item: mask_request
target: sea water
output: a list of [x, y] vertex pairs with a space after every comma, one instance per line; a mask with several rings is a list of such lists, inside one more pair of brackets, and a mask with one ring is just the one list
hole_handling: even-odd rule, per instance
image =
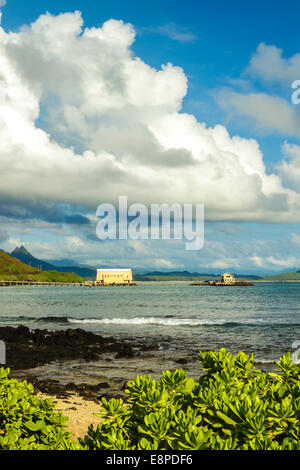
[[9, 325], [14, 326], [25, 325], [31, 328], [46, 328], [51, 330], [73, 328], [80, 328], [106, 336], [117, 338], [138, 338], [149, 344], [155, 342], [159, 344], [159, 349], [153, 356], [124, 362], [123, 367], [130, 361], [132, 372], [151, 371], [155, 373], [162, 368], [171, 368], [175, 360], [187, 358], [188, 362], [185, 368], [196, 374], [198, 350], [217, 350], [223, 347], [234, 354], [241, 350], [249, 354], [253, 353], [257, 364], [272, 364], [288, 351], [293, 352], [292, 345], [296, 340], [300, 340], [300, 282], [258, 282], [251, 286], [241, 287], [203, 286], [192, 286], [188, 283], [168, 284], [142, 284], [131, 287], [37, 287], [16, 287], [0, 289], [0, 326]]

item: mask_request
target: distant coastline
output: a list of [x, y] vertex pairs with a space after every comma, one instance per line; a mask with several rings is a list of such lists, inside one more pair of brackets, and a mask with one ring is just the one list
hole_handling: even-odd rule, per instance
[[[65, 267], [55, 266], [47, 262], [34, 257], [28, 252], [24, 246], [17, 248], [10, 254], [0, 249], [0, 281], [29, 281], [43, 283], [82, 283], [88, 280], [95, 280], [97, 271], [96, 267], [86, 266], [82, 265]], [[160, 271], [144, 272], [142, 273], [136, 269], [132, 269], [135, 283], [154, 282], [152, 283], [162, 282], [174, 284], [175, 283], [185, 283], [209, 281], [217, 281], [221, 274], [183, 271], [170, 271], [166, 272]], [[270, 275], [246, 274], [232, 273], [238, 281], [255, 283], [260, 282], [300, 282], [300, 270]], [[101, 265], [101, 270], [105, 267]]]
[[[169, 279], [171, 280], [156, 280], [158, 281], [150, 280], [139, 281], [135, 284], [140, 285], [190, 285], [192, 281], [186, 280], [173, 280]], [[267, 280], [261, 279], [263, 280], [259, 280], [251, 281], [254, 285], [258, 283], [299, 283], [300, 281], [300, 280]]]

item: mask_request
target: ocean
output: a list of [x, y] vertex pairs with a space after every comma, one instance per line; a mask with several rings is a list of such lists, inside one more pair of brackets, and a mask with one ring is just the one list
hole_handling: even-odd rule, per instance
[[117, 338], [136, 338], [150, 344], [156, 341], [159, 345], [158, 350], [134, 359], [114, 361], [109, 356], [95, 363], [64, 363], [58, 368], [57, 364], [41, 367], [36, 373], [64, 377], [69, 380], [71, 372], [80, 380], [90, 381], [101, 376], [112, 379], [117, 376], [120, 382], [124, 377], [134, 376], [138, 373], [150, 373], [156, 378], [162, 369], [173, 369], [178, 367], [178, 360], [183, 360], [184, 366], [179, 366], [189, 371], [191, 376], [198, 376], [198, 350], [217, 350], [223, 347], [234, 354], [242, 350], [249, 354], [253, 353], [257, 367], [270, 368], [284, 354], [292, 350], [292, 343], [300, 339], [300, 283], [295, 282], [281, 283], [257, 282], [254, 286], [240, 287], [193, 286], [187, 283], [167, 284], [142, 284], [128, 288], [118, 287], [89, 288], [85, 287], [16, 287], [0, 289], [0, 326], [8, 325], [12, 326], [25, 325], [34, 329], [38, 328], [54, 330], [72, 328], [80, 328], [106, 336]]

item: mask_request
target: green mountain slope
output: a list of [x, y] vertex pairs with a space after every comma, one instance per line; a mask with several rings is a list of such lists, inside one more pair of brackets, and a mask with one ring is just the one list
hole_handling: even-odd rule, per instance
[[11, 256], [4, 251], [0, 249], [0, 280], [15, 280], [26, 281], [49, 282], [82, 282], [83, 280], [81, 277], [73, 273], [66, 273], [56, 272], [55, 270], [47, 271], [41, 271], [34, 267], [30, 266]]
[[40, 273], [40, 271], [34, 267], [25, 264], [19, 260], [11, 256], [2, 250], [0, 248], [0, 275], [4, 275], [27, 274], [35, 274]]

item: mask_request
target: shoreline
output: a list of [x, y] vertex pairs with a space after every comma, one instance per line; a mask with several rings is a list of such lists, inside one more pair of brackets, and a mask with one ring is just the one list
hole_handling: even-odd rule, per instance
[[[81, 329], [51, 330], [30, 329], [23, 325], [16, 327], [0, 327], [0, 339], [5, 341], [7, 349], [7, 364], [1, 367], [10, 368], [10, 378], [21, 381], [25, 380], [33, 385], [35, 395], [47, 398], [52, 397], [57, 405], [56, 411], [60, 411], [69, 418], [67, 430], [71, 432], [75, 438], [84, 436], [91, 423], [97, 425], [100, 420], [93, 415], [100, 410], [101, 399], [121, 398], [126, 402], [127, 396], [125, 392], [127, 382], [139, 375], [150, 375], [155, 380], [161, 377], [161, 370], [182, 368], [190, 375], [188, 376], [197, 380], [204, 372], [200, 368], [196, 351], [187, 355], [178, 355], [178, 351], [174, 349], [163, 351], [158, 343], [150, 342], [146, 343], [143, 337], [139, 340], [130, 338], [118, 339], [111, 337], [105, 337]], [[258, 362], [253, 365], [267, 371], [271, 365], [263, 364]]]
[[[83, 372], [89, 365], [100, 361], [105, 362], [107, 368], [115, 370], [112, 366], [116, 360], [128, 362], [128, 360], [138, 358], [144, 354], [150, 353], [158, 349], [159, 345], [152, 342], [147, 343], [127, 338], [122, 340], [109, 337], [105, 337], [80, 329], [72, 329], [51, 331], [38, 329], [32, 330], [23, 325], [16, 327], [0, 327], [0, 339], [6, 343], [6, 365], [1, 367], [10, 368], [10, 377], [20, 380], [26, 380], [33, 384], [36, 393], [40, 392], [63, 399], [75, 394], [89, 400], [99, 403], [102, 397], [111, 398], [125, 397], [124, 390], [125, 380], [117, 376], [115, 380], [102, 374], [95, 374], [87, 384]], [[69, 380], [60, 375], [64, 370], [66, 366], [65, 375]], [[81, 368], [76, 377], [79, 363]], [[71, 363], [70, 372], [66, 367]]]
[[6, 349], [7, 367], [17, 370], [29, 369], [44, 365], [55, 361], [81, 359], [85, 360], [86, 362], [98, 360], [103, 354], [108, 352], [115, 353], [115, 358], [130, 358], [134, 357], [143, 351], [149, 351], [158, 349], [158, 344], [151, 342], [148, 344], [142, 341], [135, 340], [130, 338], [118, 339], [111, 337], [106, 337], [81, 329], [81, 328], [51, 331], [46, 329], [31, 329], [23, 324], [17, 327], [5, 326], [0, 328], [0, 339], [6, 343]]
[[[36, 393], [43, 393], [63, 399], [68, 399], [71, 395], [75, 394], [89, 400], [99, 403], [102, 397], [109, 398], [125, 398], [124, 392], [126, 383], [138, 375], [150, 375], [154, 378], [160, 377], [162, 370], [181, 368], [188, 372], [190, 377], [196, 378], [201, 375], [198, 359], [199, 349], [208, 350], [204, 348], [180, 349], [180, 347], [174, 349], [174, 343], [169, 346], [167, 337], [163, 346], [152, 339], [147, 341], [143, 338], [121, 338], [105, 337], [82, 329], [50, 330], [30, 329], [23, 325], [16, 327], [6, 326], [0, 328], [0, 339], [5, 342], [7, 364], [3, 367], [10, 368], [10, 376], [19, 380], [26, 380], [33, 384]], [[271, 370], [274, 362], [266, 362], [258, 360], [253, 364]]]

